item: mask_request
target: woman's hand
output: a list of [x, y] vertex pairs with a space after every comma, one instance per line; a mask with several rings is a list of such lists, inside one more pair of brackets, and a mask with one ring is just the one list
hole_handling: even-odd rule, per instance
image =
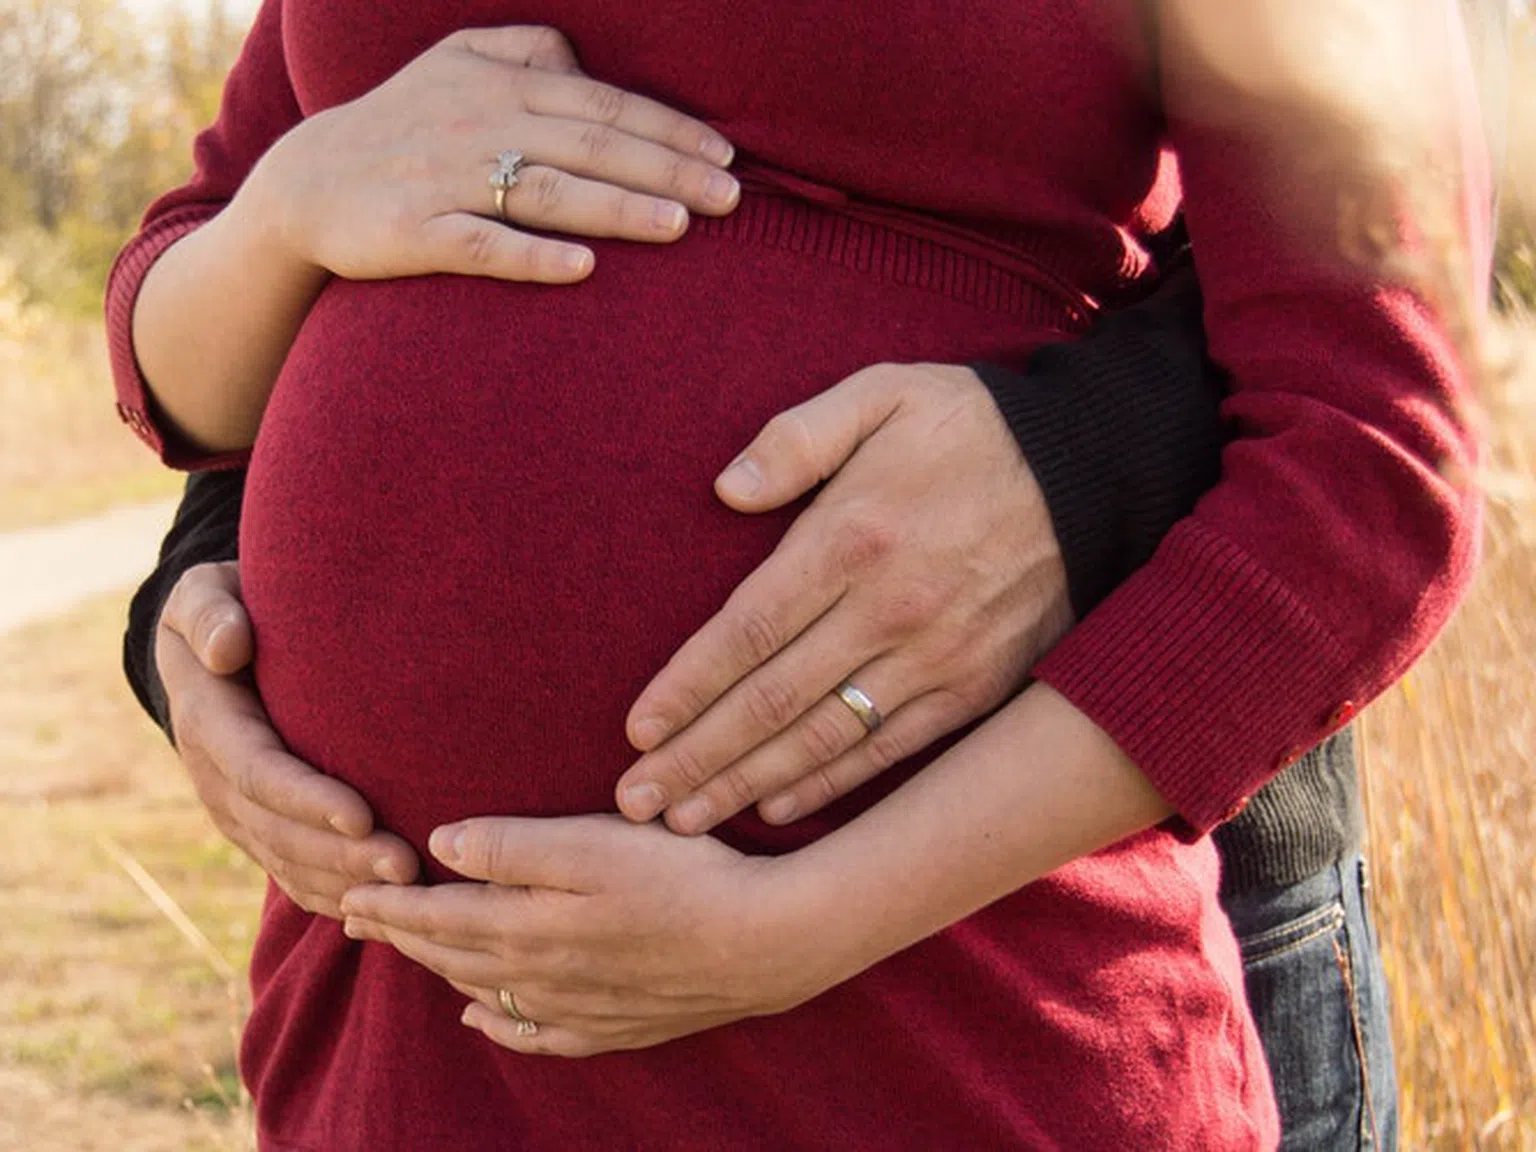
[[156, 660], [168, 700], [177, 749], [202, 803], [221, 832], [253, 859], [295, 903], [311, 912], [339, 919], [341, 897], [351, 886], [377, 879], [399, 884], [413, 883], [419, 867], [414, 851], [399, 837], [375, 830], [371, 810], [356, 791], [287, 754], [256, 696], [242, 675], [253, 654], [251, 628], [240, 599], [236, 564], [205, 564], [186, 571], [167, 600], [156, 635]]
[[[1029, 668], [1072, 623], [1065, 571], [1044, 497], [988, 391], [968, 368], [936, 365], [880, 365], [857, 373], [827, 392], [773, 419], [716, 485], [722, 499], [741, 512], [776, 509], [831, 477], [767, 561], [744, 581], [717, 615], [684, 645], [638, 698], [627, 723], [632, 742], [647, 753], [618, 781], [618, 806], [634, 820], [648, 820], [665, 809], [667, 823], [677, 832], [700, 833], [755, 802], [765, 820], [783, 824], [811, 813], [907, 756], [996, 707], [1022, 686]], [[833, 691], [848, 679], [883, 712], [883, 725], [873, 732]]]
[[[447, 37], [377, 88], [351, 102], [307, 118], [284, 137], [256, 167], [238, 198], [256, 202], [283, 249], [297, 260], [355, 280], [446, 272], [548, 282], [578, 281], [593, 269], [591, 250], [509, 228], [510, 222], [547, 231], [654, 242], [672, 241], [684, 233], [689, 210], [721, 216], [735, 207], [740, 189], [723, 168], [732, 159], [731, 145], [704, 124], [656, 102], [582, 76], [569, 44], [556, 30], [540, 27], [466, 29]], [[521, 151], [526, 163], [504, 199], [505, 222], [496, 220], [491, 179], [500, 152]]]
[[[341, 902], [348, 936], [385, 943], [447, 979], [473, 999], [462, 1020], [504, 1047], [528, 1053], [574, 1056], [649, 1046], [743, 1018], [782, 1012], [858, 971], [844, 965], [830, 928], [805, 923], [808, 904], [789, 889], [780, 860], [741, 855], [711, 838], [682, 838], [657, 825], [633, 825], [614, 815], [559, 818], [480, 818], [436, 829], [431, 839], [432, 854], [461, 874], [486, 883], [458, 883], [426, 888], [359, 887]], [[514, 995], [517, 1011], [538, 1025], [521, 1031], [498, 1001], [501, 988]]]

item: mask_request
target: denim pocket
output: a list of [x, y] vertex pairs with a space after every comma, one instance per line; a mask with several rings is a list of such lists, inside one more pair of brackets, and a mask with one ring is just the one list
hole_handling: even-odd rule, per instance
[[1285, 921], [1239, 938], [1249, 1002], [1266, 1049], [1282, 1123], [1281, 1149], [1287, 1152], [1327, 1152], [1372, 1146], [1372, 1123], [1363, 1054], [1363, 1034], [1344, 905], [1336, 898]]
[[1244, 968], [1281, 956], [1293, 950], [1303, 948], [1329, 933], [1340, 934], [1345, 923], [1346, 913], [1341, 900], [1334, 900], [1294, 919], [1246, 937], [1238, 938]]

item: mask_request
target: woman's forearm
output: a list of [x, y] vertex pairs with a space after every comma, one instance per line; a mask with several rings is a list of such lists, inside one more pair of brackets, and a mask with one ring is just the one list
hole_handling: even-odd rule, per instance
[[298, 331], [327, 278], [326, 270], [289, 252], [279, 240], [275, 213], [259, 186], [248, 185], [218, 215], [168, 248], [146, 275], [133, 314], [133, 339], [139, 365], [163, 414], [192, 447], [212, 453], [245, 448], [252, 443], [272, 387]]
[[784, 862], [792, 878], [793, 903], [815, 911], [812, 922], [841, 937], [834, 944], [859, 970], [936, 932], [1063, 865], [1153, 825], [1171, 814], [1171, 808], [1105, 733], [1048, 686], [1036, 684], [881, 803]]

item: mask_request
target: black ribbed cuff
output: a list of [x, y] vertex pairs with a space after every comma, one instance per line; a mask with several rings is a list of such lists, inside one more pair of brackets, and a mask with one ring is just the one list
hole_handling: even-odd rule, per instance
[[137, 591], [130, 604], [123, 648], [123, 665], [129, 685], [146, 713], [173, 739], [167, 700], [154, 658], [155, 636], [160, 616], [174, 586], [188, 569], [203, 563], [236, 560], [245, 475], [244, 470], [196, 473], [189, 477], [172, 527], [162, 545], [157, 567]]
[[1108, 317], [1080, 341], [1050, 345], [1034, 353], [1024, 375], [988, 364], [972, 365], [1000, 408], [1045, 496], [1065, 562], [1072, 604], [1079, 620], [1150, 557], [1169, 530], [1218, 479], [1224, 434], [1219, 408], [1224, 391], [1219, 373], [1207, 359], [1201, 319], [1202, 303], [1192, 266], [1171, 273], [1158, 293], [1135, 308]]
[[1257, 792], [1239, 815], [1212, 832], [1222, 860], [1221, 892], [1222, 896], [1287, 887], [1330, 867], [1361, 846], [1364, 822], [1359, 789], [1352, 727], [1345, 728], [1311, 750]]

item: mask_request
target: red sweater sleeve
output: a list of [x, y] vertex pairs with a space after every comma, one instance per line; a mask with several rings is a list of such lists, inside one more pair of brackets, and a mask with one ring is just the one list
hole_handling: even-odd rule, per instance
[[[1461, 361], [1448, 318], [1413, 293], [1348, 265], [1317, 225], [1338, 221], [1351, 164], [1316, 164], [1319, 133], [1276, 109], [1242, 106], [1216, 76], [1186, 56], [1164, 61], [1170, 135], [1182, 168], [1188, 221], [1204, 288], [1211, 355], [1231, 376], [1224, 414], [1235, 435], [1223, 456], [1221, 480], [1168, 535], [1152, 560], [1084, 619], [1036, 671], [1112, 736], [1197, 834], [1228, 818], [1272, 775], [1344, 722], [1403, 673], [1449, 617], [1474, 568], [1480, 532], [1468, 366]], [[1462, 39], [1441, 31], [1444, 75], [1463, 109], [1438, 156], [1478, 271], [1487, 268], [1486, 165]], [[1408, 237], [1427, 225], [1398, 215]]]
[[243, 464], [249, 450], [208, 457], [191, 451], [158, 419], [133, 347], [132, 318], [138, 294], [150, 267], [171, 245], [215, 216], [230, 201], [251, 169], [272, 144], [303, 118], [286, 70], [283, 48], [281, 0], [265, 0], [227, 82], [216, 122], [198, 136], [195, 146], [195, 175], [185, 184], [151, 204], [137, 233], [118, 256], [107, 281], [106, 324], [119, 416], [172, 467], [218, 468]]

